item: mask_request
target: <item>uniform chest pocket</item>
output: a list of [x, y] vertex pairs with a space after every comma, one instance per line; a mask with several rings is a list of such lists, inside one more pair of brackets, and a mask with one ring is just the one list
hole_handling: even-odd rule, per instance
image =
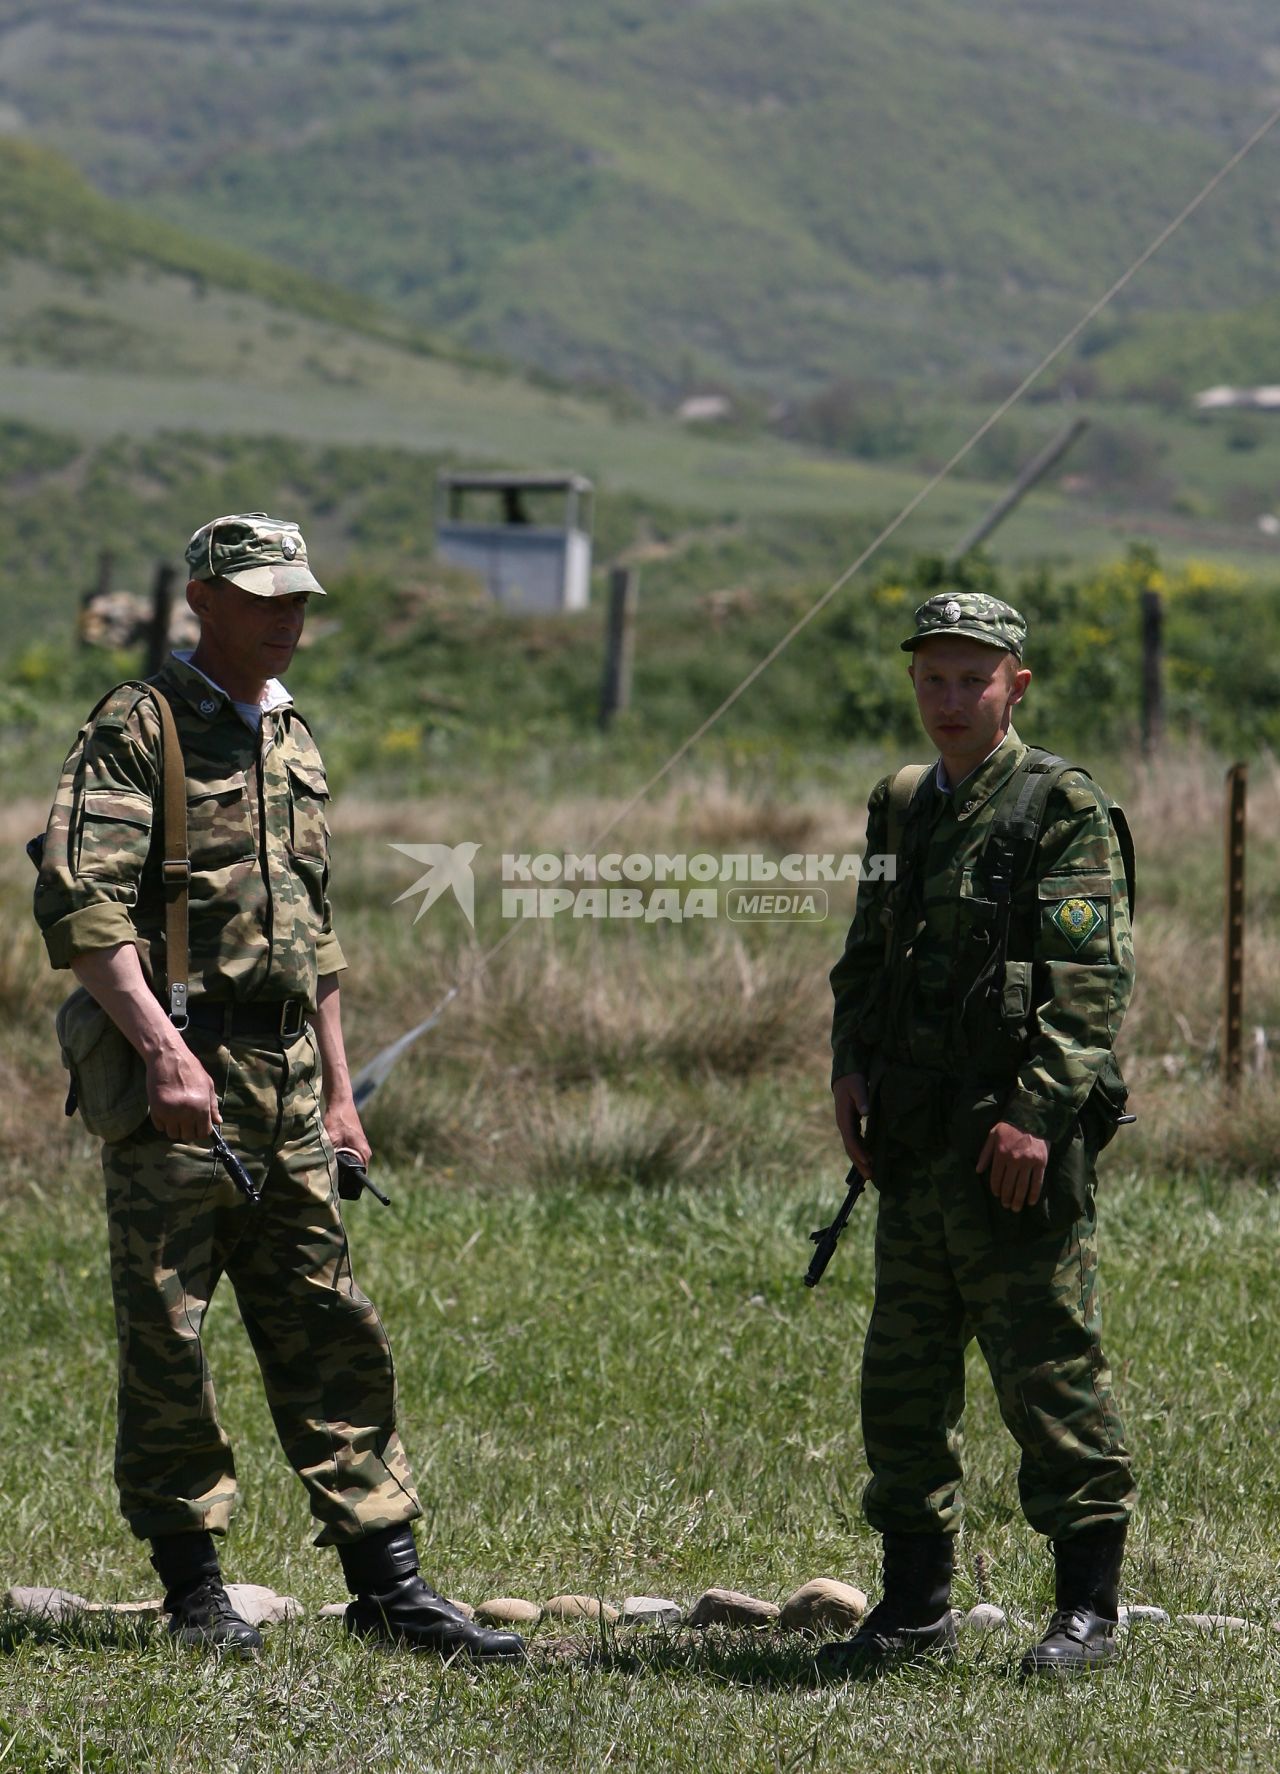
[[243, 770], [221, 778], [195, 783], [189, 780], [187, 800], [188, 847], [194, 871], [200, 872], [219, 868], [254, 855], [256, 847], [247, 778]]
[[149, 797], [137, 791], [103, 787], [87, 787], [84, 792], [77, 829], [73, 860], [74, 872], [86, 878], [113, 880], [136, 878], [146, 854], [152, 820], [152, 804]]
[[989, 950], [995, 940], [998, 927], [998, 908], [996, 902], [985, 898], [963, 897], [953, 901], [954, 934], [957, 959], [972, 958]]
[[327, 853], [326, 809], [330, 796], [325, 774], [318, 762], [289, 758], [287, 764], [290, 805], [290, 841], [294, 853], [300, 856], [323, 860]]

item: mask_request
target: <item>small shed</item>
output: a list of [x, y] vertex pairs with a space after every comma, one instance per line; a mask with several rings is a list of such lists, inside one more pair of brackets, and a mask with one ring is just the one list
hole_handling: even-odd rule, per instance
[[435, 517], [437, 557], [483, 577], [497, 603], [513, 610], [541, 613], [584, 609], [589, 602], [594, 488], [589, 480], [575, 473], [469, 473], [444, 470], [437, 476]]

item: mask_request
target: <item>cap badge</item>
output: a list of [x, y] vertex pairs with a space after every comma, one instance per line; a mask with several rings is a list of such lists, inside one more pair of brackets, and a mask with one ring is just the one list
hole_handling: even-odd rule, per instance
[[286, 536], [281, 539], [280, 548], [285, 561], [292, 561], [298, 553], [298, 543], [292, 536]]
[[962, 612], [960, 605], [955, 600], [950, 600], [942, 607], [941, 614], [944, 620], [951, 625], [961, 620]]
[[214, 698], [206, 697], [199, 702], [199, 712], [203, 715], [209, 716], [216, 712], [218, 704]]

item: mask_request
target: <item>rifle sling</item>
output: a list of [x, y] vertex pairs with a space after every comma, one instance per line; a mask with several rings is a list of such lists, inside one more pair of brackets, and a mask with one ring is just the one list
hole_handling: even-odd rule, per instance
[[153, 685], [148, 685], [159, 710], [162, 735], [163, 820], [162, 878], [165, 901], [165, 947], [169, 1018], [178, 1030], [186, 1029], [189, 974], [188, 924], [190, 869], [187, 836], [187, 807], [184, 759], [169, 699]]

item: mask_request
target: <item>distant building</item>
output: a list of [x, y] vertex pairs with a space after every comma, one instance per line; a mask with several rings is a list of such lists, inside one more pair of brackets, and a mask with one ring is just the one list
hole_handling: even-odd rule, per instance
[[716, 394], [690, 396], [677, 407], [676, 416], [679, 421], [686, 424], [712, 423], [731, 418], [733, 411], [732, 401], [725, 396]]
[[1280, 412], [1280, 384], [1237, 388], [1227, 385], [1214, 386], [1196, 395], [1193, 401], [1196, 409], [1202, 411], [1229, 410], [1273, 411]]
[[[593, 485], [586, 477], [571, 473], [473, 473], [441, 471], [436, 484], [436, 552], [440, 559], [469, 570], [483, 578], [496, 602], [515, 611], [544, 613], [585, 609], [589, 601], [592, 543]], [[547, 494], [559, 500], [557, 521], [547, 522]]]

